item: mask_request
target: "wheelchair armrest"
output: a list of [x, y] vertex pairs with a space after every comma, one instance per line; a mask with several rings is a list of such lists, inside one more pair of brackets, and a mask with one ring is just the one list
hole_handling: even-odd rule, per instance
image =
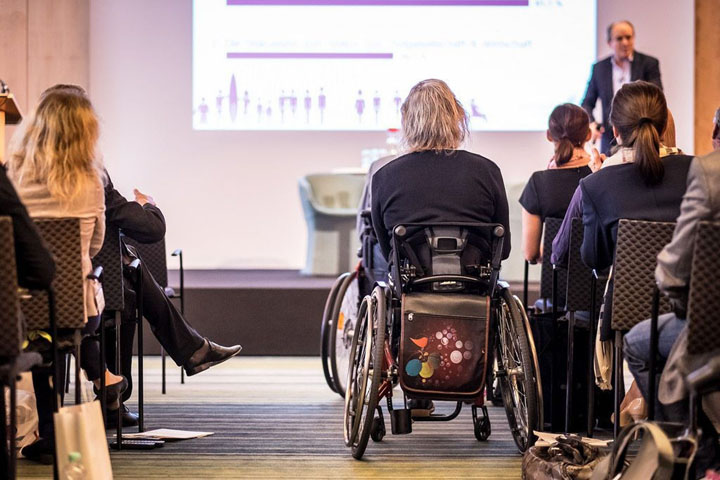
[[88, 274], [86, 278], [88, 279], [97, 280], [99, 281], [102, 276], [103, 272], [103, 266], [99, 266], [94, 269], [92, 273]]
[[173, 298], [176, 296], [175, 292], [173, 288], [168, 286], [169, 287], [164, 287], [164, 291], [165, 295], [169, 298]]
[[181, 256], [183, 252], [182, 249], [177, 249], [172, 252], [171, 256]]

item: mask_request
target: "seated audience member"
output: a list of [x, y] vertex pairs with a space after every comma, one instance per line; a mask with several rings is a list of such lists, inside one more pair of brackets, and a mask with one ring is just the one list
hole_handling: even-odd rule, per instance
[[[170, 357], [190, 376], [197, 374], [238, 354], [242, 347], [238, 345], [226, 347], [217, 344], [201, 336], [186, 320], [166, 295], [163, 287], [159, 285], [148, 270], [144, 269], [142, 277], [143, 310], [144, 318], [150, 323], [153, 333]], [[129, 201], [116, 190], [109, 178], [105, 187], [106, 228], [120, 230], [124, 235], [142, 243], [153, 243], [163, 239], [165, 232], [165, 219], [152, 197], [135, 190], [135, 201]], [[135, 307], [135, 295], [131, 278], [126, 277], [125, 307], [121, 329], [121, 358], [123, 362], [121, 370], [128, 380], [129, 386], [123, 396], [124, 400], [129, 398], [132, 386], [131, 380], [132, 353], [135, 323], [131, 313]], [[113, 333], [107, 337], [109, 358], [114, 359], [115, 342]], [[137, 416], [127, 411], [123, 417], [123, 425], [134, 425], [137, 421]], [[124, 256], [132, 261], [137, 254], [134, 249], [123, 244]], [[115, 415], [109, 414], [108, 419], [110, 424], [117, 421]]]
[[[362, 292], [369, 295], [375, 281], [386, 280], [388, 272], [388, 264], [372, 231], [370, 233], [371, 238], [367, 238], [366, 225], [372, 222], [364, 217], [371, 207], [372, 178], [377, 171], [388, 163], [396, 158], [395, 156], [386, 156], [375, 161], [371, 164], [367, 174], [366, 179], [361, 196], [356, 223], [356, 230], [363, 248], [363, 256], [362, 260], [363, 266], [367, 280], [363, 286]], [[372, 258], [364, 258], [369, 255]]]
[[[572, 218], [582, 218], [582, 193], [579, 185], [572, 197], [561, 226], [553, 242], [553, 246], [551, 258], [551, 262], [555, 265], [563, 266], [567, 264]], [[668, 109], [668, 119], [666, 128], [662, 135], [662, 141], [660, 149], [660, 157], [683, 153], [680, 149], [676, 147], [675, 127], [674, 120], [670, 110]], [[611, 165], [623, 163], [622, 161], [616, 162], [611, 157], [607, 159], [594, 148], [589, 166], [593, 172]], [[623, 154], [619, 153], [621, 159]]]
[[[616, 139], [621, 146], [626, 163], [603, 169], [590, 175], [581, 181], [584, 234], [581, 252], [583, 260], [589, 267], [604, 270], [613, 264], [619, 218], [655, 221], [675, 221], [680, 212], [680, 205], [685, 189], [688, 168], [692, 157], [681, 155], [660, 156], [660, 132], [665, 131], [667, 119], [667, 108], [664, 95], [658, 87], [649, 83], [640, 81], [623, 85], [614, 98], [610, 119]], [[599, 337], [601, 342], [610, 342], [613, 338], [611, 324], [612, 278], [608, 284], [600, 322]], [[601, 386], [609, 386], [609, 370], [600, 368]]]
[[18, 285], [30, 289], [45, 289], [49, 287], [56, 271], [54, 261], [36, 227], [29, 216], [27, 210], [18, 197], [17, 193], [7, 176], [4, 165], [0, 165], [0, 216], [10, 216], [12, 221]]
[[713, 149], [716, 151], [720, 150], [720, 108], [718, 108], [715, 113], [713, 121], [712, 142]]
[[[444, 81], [431, 79], [422, 81], [412, 88], [401, 108], [401, 121], [404, 140], [408, 153], [399, 157], [378, 170], [373, 177], [371, 199], [372, 224], [384, 257], [390, 259], [392, 231], [396, 225], [404, 223], [442, 223], [465, 222], [499, 223], [504, 226], [506, 234], [502, 255], [503, 260], [510, 254], [510, 238], [507, 197], [500, 169], [490, 159], [459, 149], [468, 132], [466, 111]], [[409, 405], [415, 415], [427, 415], [433, 408], [431, 402], [412, 400]], [[486, 254], [491, 249], [486, 244]]]
[[546, 170], [538, 171], [533, 173], [523, 191], [519, 201], [522, 206], [523, 246], [523, 253], [527, 261], [534, 264], [542, 260], [541, 238], [543, 229], [543, 224], [546, 218], [563, 218], [575, 190], [580, 180], [592, 172], [588, 166], [590, 157], [583, 147], [590, 137], [589, 119], [587, 114], [581, 107], [568, 103], [556, 107], [550, 115], [546, 139], [554, 144], [555, 152]]
[[[692, 162], [687, 178], [687, 189], [682, 201], [681, 210], [671, 243], [665, 246], [659, 255], [655, 275], [659, 288], [671, 298], [675, 312], [659, 316], [658, 321], [658, 352], [660, 359], [657, 372], [660, 373], [676, 340], [686, 325], [685, 315], [693, 254], [693, 249], [698, 223], [703, 220], [720, 221], [720, 151], [707, 156], [695, 158]], [[643, 396], [647, 398], [649, 393], [650, 319], [635, 326], [624, 338], [624, 351], [626, 360]], [[698, 474], [703, 474], [708, 467], [720, 468], [720, 452], [717, 433], [705, 415], [700, 412], [700, 420], [703, 436], [697, 458]], [[665, 406], [657, 402], [658, 419], [687, 422], [689, 405], [685, 402]]]
[[[82, 271], [85, 276], [92, 271], [91, 257], [101, 249], [105, 231], [102, 164], [96, 150], [98, 135], [98, 121], [92, 106], [86, 97], [69, 92], [50, 89], [43, 93], [35, 110], [24, 121], [13, 140], [9, 162], [9, 176], [15, 185], [19, 196], [33, 217], [59, 218], [68, 217], [80, 218]], [[38, 407], [40, 440], [24, 448], [22, 454], [29, 458], [38, 458], [53, 452], [53, 427], [51, 393], [48, 374], [34, 373], [33, 378]], [[112, 374], [100, 364], [99, 345], [96, 339], [85, 336], [81, 345], [81, 366], [98, 388], [101, 375], [105, 375], [109, 401], [115, 401], [128, 385], [123, 377]], [[95, 283], [85, 278], [84, 298], [87, 322], [82, 334], [94, 334], [99, 324], [100, 318], [95, 299]]]

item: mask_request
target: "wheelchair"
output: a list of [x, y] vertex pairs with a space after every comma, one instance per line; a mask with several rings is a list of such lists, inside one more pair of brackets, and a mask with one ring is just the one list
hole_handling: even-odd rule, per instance
[[[381, 402], [385, 400], [393, 434], [411, 433], [413, 421], [450, 421], [458, 416], [464, 403], [471, 403], [475, 437], [482, 442], [491, 435], [490, 421], [484, 399], [487, 380], [494, 375], [500, 385], [503, 402], [513, 438], [521, 453], [534, 443], [534, 431], [542, 427], [542, 399], [538, 363], [529, 324], [521, 302], [499, 278], [504, 229], [500, 224], [459, 224], [410, 224], [395, 226], [392, 237], [391, 271], [387, 282], [376, 281], [371, 293], [362, 298], [353, 318], [353, 328], [346, 331], [347, 319], [343, 323], [343, 346], [349, 342], [347, 379], [344, 384], [345, 398], [343, 430], [345, 445], [350, 447], [354, 458], [362, 458], [370, 437], [376, 442], [381, 441], [386, 432]], [[406, 399], [435, 400], [457, 402], [452, 414], [412, 418]], [[393, 388], [399, 384], [403, 393], [403, 404], [400, 409], [393, 405]], [[336, 300], [353, 274], [339, 278], [334, 292]], [[342, 369], [332, 372], [335, 387]], [[491, 251], [490, 260], [480, 252]], [[343, 357], [337, 356], [337, 365]]]

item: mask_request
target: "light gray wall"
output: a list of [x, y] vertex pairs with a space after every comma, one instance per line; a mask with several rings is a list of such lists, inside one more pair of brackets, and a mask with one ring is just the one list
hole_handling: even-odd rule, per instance
[[[133, 186], [154, 196], [168, 219], [168, 249], [183, 246], [188, 268], [299, 268], [304, 261], [306, 231], [297, 190], [297, 179], [305, 174], [360, 164], [360, 149], [384, 144], [384, 133], [193, 131], [191, 127], [192, 7], [191, 0], [124, 0], [91, 0], [90, 23], [90, 93], [102, 120], [101, 148], [117, 189], [130, 197]], [[694, 16], [692, 0], [598, 0], [598, 54], [607, 54], [603, 28], [613, 19], [630, 18], [637, 27], [637, 49], [659, 57], [668, 99], [676, 119], [679, 145], [689, 152], [693, 136], [693, 60]], [[498, 162], [508, 185], [524, 181], [532, 171], [544, 168], [553, 150], [541, 132], [474, 133], [467, 147]], [[514, 242], [514, 256], [504, 269], [507, 277], [521, 277], [522, 261], [518, 242]], [[565, 59], [548, 59], [548, 66]], [[519, 241], [520, 231], [515, 229], [515, 239]], [[543, 74], [529, 71], [529, 76]]]

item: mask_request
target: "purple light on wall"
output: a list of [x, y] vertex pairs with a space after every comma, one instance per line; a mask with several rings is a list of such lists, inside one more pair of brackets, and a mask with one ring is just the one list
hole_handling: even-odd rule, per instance
[[529, 6], [529, 0], [227, 0], [227, 5], [247, 6], [251, 5], [256, 6]]
[[359, 52], [355, 53], [331, 52], [227, 52], [227, 59], [393, 59], [393, 53], [370, 53]]

